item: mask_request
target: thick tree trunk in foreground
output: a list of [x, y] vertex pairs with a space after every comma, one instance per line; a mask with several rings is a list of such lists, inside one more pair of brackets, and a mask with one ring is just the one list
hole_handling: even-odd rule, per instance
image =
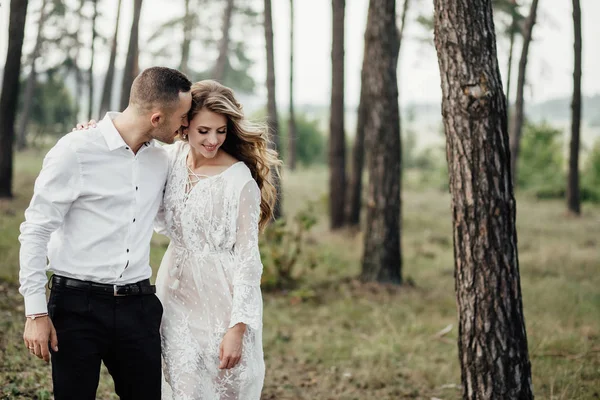
[[491, 0], [435, 0], [435, 39], [443, 91], [442, 110], [446, 135], [450, 190], [452, 197], [456, 290], [459, 319], [459, 354], [464, 399], [517, 400], [533, 399], [531, 373], [522, 303], [515, 222], [516, 208], [510, 171], [510, 154], [507, 128], [506, 107], [498, 64]]

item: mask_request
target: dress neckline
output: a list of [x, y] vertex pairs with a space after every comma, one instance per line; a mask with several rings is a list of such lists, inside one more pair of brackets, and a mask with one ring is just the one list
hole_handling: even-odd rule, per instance
[[[238, 161], [229, 166], [220, 172], [213, 175], [197, 174], [191, 169], [187, 163], [187, 159], [191, 150], [189, 144], [188, 147], [187, 152], [184, 152], [183, 162], [186, 176], [185, 182], [184, 193], [188, 196], [198, 184], [202, 181], [209, 181], [224, 175], [226, 173], [235, 167], [239, 164], [243, 164], [243, 161]], [[191, 177], [194, 177], [194, 180], [192, 181]]]

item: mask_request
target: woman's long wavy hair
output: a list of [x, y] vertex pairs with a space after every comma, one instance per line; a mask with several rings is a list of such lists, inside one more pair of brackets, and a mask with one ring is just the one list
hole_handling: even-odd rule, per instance
[[192, 98], [192, 106], [188, 115], [188, 120], [191, 121], [199, 111], [205, 108], [212, 112], [224, 115], [227, 119], [227, 136], [221, 148], [230, 155], [245, 163], [250, 170], [261, 191], [261, 212], [259, 224], [260, 229], [264, 228], [273, 217], [274, 206], [277, 199], [277, 193], [274, 183], [274, 173], [279, 173], [279, 168], [282, 163], [278, 157], [278, 153], [270, 147], [269, 131], [267, 125], [251, 122], [244, 117], [242, 105], [236, 99], [234, 93], [231, 89], [213, 80], [204, 80], [193, 84], [191, 88]]

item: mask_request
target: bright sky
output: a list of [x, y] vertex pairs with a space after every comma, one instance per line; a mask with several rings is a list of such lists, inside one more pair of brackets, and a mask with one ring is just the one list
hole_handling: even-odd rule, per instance
[[[534, 30], [534, 42], [531, 49], [528, 76], [530, 85], [526, 93], [528, 100], [537, 101], [570, 94], [572, 82], [573, 38], [571, 2], [564, 0], [541, 0], [538, 23]], [[295, 94], [297, 103], [328, 104], [330, 100], [331, 70], [331, 2], [327, 0], [296, 0], [296, 13]], [[432, 1], [412, 0], [415, 6], [407, 27], [407, 37], [402, 49], [400, 69], [401, 102], [438, 102], [440, 97], [439, 71], [434, 47], [415, 39], [426, 35], [413, 21], [418, 12], [432, 12]], [[358, 100], [363, 48], [363, 40], [368, 4], [368, 0], [346, 0], [346, 104], [355, 105]], [[593, 19], [600, 14], [600, 0], [581, 0], [583, 14], [583, 93], [589, 95], [600, 93], [600, 51], [596, 41], [600, 36], [600, 25]], [[273, 9], [277, 87], [277, 99], [282, 105], [287, 103], [289, 72], [289, 0], [273, 0]], [[152, 61], [144, 51], [146, 41], [158, 24], [172, 16], [183, 14], [183, 1], [145, 0], [142, 13], [141, 30], [142, 68], [150, 66]], [[257, 61], [252, 73], [259, 85], [260, 93], [264, 93], [265, 64], [264, 59], [264, 35], [257, 29], [257, 34], [249, 40], [250, 56]], [[118, 64], [123, 66], [129, 33], [133, 1], [125, 0], [122, 15]], [[0, 0], [0, 62], [4, 62], [7, 45], [9, 0]], [[100, 0], [104, 20], [101, 29], [107, 37], [112, 36], [117, 0]], [[501, 37], [498, 44], [501, 69], [505, 74], [508, 43]], [[96, 60], [97, 70], [100, 75], [105, 71], [109, 51], [106, 46]], [[35, 32], [35, 18], [28, 18], [26, 36], [30, 50]], [[30, 9], [37, 9], [41, 0], [30, 0]], [[89, 62], [89, 54], [82, 57], [83, 65]], [[174, 60], [171, 66], [177, 66], [180, 60]], [[517, 61], [520, 49], [514, 53]], [[514, 68], [516, 81], [516, 62]]]

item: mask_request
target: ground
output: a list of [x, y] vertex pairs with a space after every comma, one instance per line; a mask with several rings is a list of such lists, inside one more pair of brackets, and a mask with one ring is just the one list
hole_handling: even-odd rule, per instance
[[[349, 231], [332, 234], [327, 231], [326, 206], [327, 173], [325, 169], [313, 168], [284, 175], [286, 214], [292, 214], [310, 200], [316, 201], [319, 222], [308, 238], [317, 260], [316, 269], [307, 270], [302, 292], [264, 293], [264, 345], [267, 370], [263, 399], [341, 399], [461, 399], [460, 372], [457, 354], [457, 321], [454, 288], [450, 201], [448, 193], [412, 187], [408, 178], [403, 196], [403, 275], [406, 283], [399, 287], [363, 284], [354, 279], [359, 273], [362, 237]], [[535, 395], [539, 399], [600, 399], [600, 208], [585, 205], [582, 219], [567, 216], [563, 202], [553, 201], [542, 202], [520, 195], [518, 199], [518, 224], [519, 254], [524, 308]], [[41, 361], [32, 358], [22, 344], [23, 304], [17, 290], [18, 262], [18, 230], [41, 160], [40, 153], [31, 151], [17, 155], [15, 200], [0, 202], [0, 399], [52, 399], [50, 368]], [[114, 399], [111, 377], [103, 371], [97, 399]], [[157, 236], [153, 239], [152, 265], [157, 268], [166, 241]]]

